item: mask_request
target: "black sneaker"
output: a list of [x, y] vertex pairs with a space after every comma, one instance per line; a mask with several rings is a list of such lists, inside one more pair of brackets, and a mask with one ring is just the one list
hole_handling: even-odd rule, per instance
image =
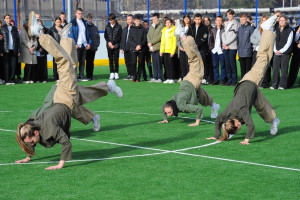
[[215, 81], [211, 84], [214, 85], [219, 85], [219, 81]]

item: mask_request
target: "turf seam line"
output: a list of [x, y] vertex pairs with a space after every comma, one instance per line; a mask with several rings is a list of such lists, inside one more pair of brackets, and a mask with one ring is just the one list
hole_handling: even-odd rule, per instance
[[[66, 161], [67, 163], [80, 162], [89, 162], [96, 161], [111, 160], [127, 158], [142, 157], [157, 155], [169, 153], [167, 152], [157, 152], [159, 153], [144, 154], [132, 155], [128, 156], [110, 157], [106, 158], [90, 159], [86, 159], [74, 160]], [[44, 164], [59, 163], [59, 161], [50, 161], [46, 162], [37, 162], [19, 163], [4, 163], [0, 164], [0, 166], [17, 165], [22, 165], [39, 164]]]

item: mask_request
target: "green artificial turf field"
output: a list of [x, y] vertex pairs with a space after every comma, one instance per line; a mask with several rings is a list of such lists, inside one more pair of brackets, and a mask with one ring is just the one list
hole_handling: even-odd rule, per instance
[[[44, 170], [60, 160], [61, 145], [56, 145], [49, 150], [38, 144], [36, 150], [36, 155], [29, 164], [14, 164], [15, 160], [25, 158], [15, 139], [16, 128], [19, 123], [25, 121], [32, 111], [42, 104], [44, 98], [54, 82], [31, 84], [19, 84], [12, 86], [1, 85], [0, 108], [0, 175], [1, 179], [0, 188], [0, 199], [143, 199], [270, 199], [300, 199], [300, 148], [299, 141], [300, 130], [299, 116], [300, 108], [299, 104], [300, 94], [298, 85], [291, 89], [283, 91], [266, 89], [261, 90], [276, 110], [278, 117], [281, 121], [277, 135], [272, 137], [269, 133], [270, 125], [263, 122], [253, 108], [252, 115], [256, 128], [255, 137], [249, 146], [243, 146], [238, 143], [245, 138], [246, 126], [229, 141], [218, 143], [204, 139], [214, 135], [214, 119], [210, 119], [210, 107], [204, 107], [204, 121], [197, 127], [186, 126], [194, 121], [195, 114], [180, 114], [178, 118], [171, 118], [168, 124], [157, 124], [161, 119], [161, 105], [172, 97], [179, 89], [179, 84], [147, 83], [149, 82], [133, 83], [123, 80], [116, 80], [117, 84], [124, 90], [124, 96], [121, 100], [111, 94], [85, 106], [101, 115], [101, 132], [92, 131], [92, 123], [85, 126], [76, 120], [72, 120], [71, 132], [73, 149], [73, 160], [65, 164], [65, 168], [55, 171]], [[222, 112], [233, 96], [233, 87], [208, 85], [203, 87], [221, 107]], [[80, 82], [81, 85], [91, 85], [101, 81], [107, 81], [109, 74], [108, 67], [96, 67], [94, 73], [97, 80], [88, 82]], [[120, 78], [125, 77], [125, 67], [121, 66]]]

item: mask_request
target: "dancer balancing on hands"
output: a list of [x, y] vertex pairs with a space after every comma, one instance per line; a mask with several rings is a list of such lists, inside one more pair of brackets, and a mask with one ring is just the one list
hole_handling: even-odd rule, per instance
[[[252, 68], [243, 78], [235, 88], [233, 100], [228, 104], [226, 108], [217, 118], [215, 125], [215, 136], [206, 139], [218, 139], [223, 142], [238, 132], [245, 123], [247, 127], [247, 131], [245, 139], [239, 144], [246, 145], [250, 145], [249, 140], [254, 138], [255, 127], [251, 115], [252, 106], [254, 106], [257, 112], [266, 123], [271, 122], [270, 135], [276, 135], [280, 121], [276, 116], [275, 111], [268, 101], [260, 91], [259, 86], [260, 86], [269, 63], [273, 55], [273, 50], [275, 38], [275, 34], [273, 31], [273, 27], [276, 21], [277, 16], [275, 14], [260, 26], [263, 30], [261, 40], [257, 54], [257, 58], [256, 62]], [[223, 131], [223, 137], [221, 137], [221, 127]]]
[[[59, 164], [45, 168], [48, 170], [61, 169], [64, 165], [66, 160], [72, 159], [72, 145], [70, 141], [70, 137], [71, 115], [74, 110], [81, 106], [83, 102], [78, 89], [76, 74], [74, 64], [77, 60], [75, 44], [71, 38], [62, 38], [59, 45], [50, 35], [40, 35], [40, 27], [35, 18], [35, 13], [31, 12], [29, 16], [29, 34], [32, 36], [39, 36], [39, 41], [42, 47], [50, 53], [54, 57], [58, 67], [58, 73], [61, 80], [57, 83], [57, 87], [54, 93], [53, 102], [54, 102], [53, 106], [46, 111], [39, 115], [36, 119], [27, 121], [18, 125], [16, 138], [21, 148], [28, 156], [24, 159], [16, 161], [16, 163], [25, 163], [30, 161], [32, 156], [35, 155], [35, 145], [38, 143], [47, 148], [53, 147], [57, 143], [62, 144], [61, 158]], [[103, 87], [120, 97], [124, 96], [122, 90], [116, 85], [114, 81], [110, 81]]]
[[202, 117], [203, 109], [197, 104], [199, 103], [203, 106], [211, 106], [211, 118], [215, 118], [218, 116], [218, 112], [220, 105], [215, 103], [212, 98], [201, 86], [202, 81], [204, 73], [204, 67], [202, 59], [197, 47], [194, 39], [190, 36], [186, 36], [183, 28], [180, 24], [179, 18], [176, 23], [175, 35], [180, 36], [182, 44], [188, 57], [189, 68], [189, 72], [183, 79], [180, 85], [180, 91], [173, 96], [171, 100], [166, 102], [162, 107], [163, 121], [157, 123], [168, 123], [167, 117], [173, 116], [177, 117], [179, 112], [190, 113], [196, 113], [196, 122], [192, 124], [189, 124], [189, 126], [198, 126]]

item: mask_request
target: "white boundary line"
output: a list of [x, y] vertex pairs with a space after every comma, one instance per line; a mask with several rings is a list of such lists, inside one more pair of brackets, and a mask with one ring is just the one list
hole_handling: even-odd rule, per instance
[[[96, 161], [111, 160], [127, 158], [142, 157], [157, 155], [169, 153], [167, 152], [160, 152], [158, 153], [144, 154], [132, 155], [128, 156], [110, 157], [106, 158], [92, 159], [88, 159], [74, 160], [66, 161], [67, 163], [80, 162], [89, 162]], [[59, 161], [50, 161], [46, 162], [37, 162], [19, 163], [4, 163], [0, 164], [0, 166], [17, 165], [22, 165], [39, 164], [44, 164], [59, 163]]]

